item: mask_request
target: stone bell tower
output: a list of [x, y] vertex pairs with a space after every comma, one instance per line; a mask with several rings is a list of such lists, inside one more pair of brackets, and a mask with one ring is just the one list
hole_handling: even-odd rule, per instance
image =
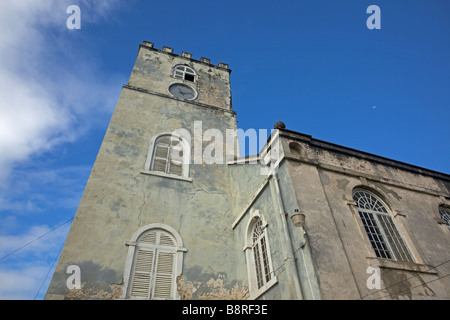
[[[246, 297], [245, 274], [237, 275], [236, 264], [243, 264], [242, 246], [233, 241], [230, 179], [225, 162], [226, 146], [215, 150], [213, 163], [205, 163], [201, 153], [210, 138], [203, 135], [211, 129], [224, 134], [227, 129], [236, 130], [235, 113], [231, 106], [230, 70], [224, 62], [214, 66], [207, 57], [196, 60], [188, 53], [175, 54], [171, 48], [156, 49], [151, 42], [144, 42], [139, 47], [138, 55], [128, 83], [123, 88], [94, 165], [45, 299], [202, 299], [206, 294], [214, 295], [210, 281], [220, 281], [221, 292], [231, 292], [231, 286], [235, 295]], [[79, 289], [67, 287], [68, 266], [79, 266]]]

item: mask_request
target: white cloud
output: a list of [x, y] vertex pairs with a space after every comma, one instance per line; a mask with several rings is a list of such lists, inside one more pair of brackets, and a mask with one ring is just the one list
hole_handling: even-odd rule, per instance
[[[81, 48], [75, 52], [67, 36], [66, 20], [69, 16], [65, 11], [70, 4], [78, 4], [82, 12], [82, 29], [74, 32], [83, 32], [83, 26], [108, 20], [120, 5], [118, 0], [64, 0], [0, 0], [0, 115], [0, 211], [5, 210], [9, 213], [0, 215], [0, 258], [51, 230], [53, 223], [22, 226], [24, 215], [46, 210], [53, 204], [61, 208], [75, 206], [77, 201], [74, 195], [78, 185], [83, 185], [75, 175], [90, 169], [85, 167], [73, 167], [24, 173], [15, 167], [19, 163], [24, 164], [34, 156], [49, 151], [63, 143], [74, 141], [96, 123], [99, 115], [108, 116], [113, 110], [123, 79], [111, 79], [107, 80], [97, 72], [96, 58]], [[33, 299], [65, 239], [70, 223], [69, 223], [0, 261], [0, 299]], [[77, 40], [82, 38], [82, 34], [75, 34]], [[47, 289], [44, 285], [41, 294]]]
[[0, 78], [0, 86], [3, 92], [1, 95], [0, 104], [0, 166], [2, 167], [14, 161], [25, 159], [27, 156], [37, 151], [46, 151], [53, 145], [54, 137], [62, 133], [64, 129], [69, 125], [71, 119], [71, 115], [69, 110], [57, 106], [55, 101], [48, 97], [37, 84], [31, 82], [31, 80], [24, 81], [15, 75], [10, 73], [1, 73]]
[[[16, 216], [22, 216], [52, 210], [59, 211], [62, 215], [65, 211], [70, 212], [75, 212], [82, 195], [83, 189], [90, 173], [91, 166], [67, 166], [60, 168], [41, 169], [37, 171], [17, 169], [12, 172], [10, 178], [8, 192], [0, 192], [0, 211], [9, 211], [14, 212]], [[0, 234], [2, 229], [0, 217]]]
[[52, 275], [51, 269], [63, 244], [69, 228], [70, 222], [54, 230], [47, 225], [34, 226], [20, 234], [0, 236], [0, 257], [1, 261], [0, 270], [0, 300], [34, 299], [37, 293], [40, 292], [39, 298], [41, 298], [45, 292]]
[[62, 238], [64, 240], [71, 222], [67, 220], [52, 228], [46, 225], [37, 225], [33, 226], [19, 234], [9, 235], [0, 235], [0, 258], [3, 261], [13, 260], [25, 257], [29, 258], [34, 257], [40, 257], [44, 258], [50, 253], [54, 252], [62, 243]]
[[[80, 50], [77, 54], [65, 49], [67, 42], [66, 20], [69, 16], [65, 11], [72, 1], [50, 0], [30, 0], [26, 1], [2, 0], [0, 6], [0, 89], [0, 181], [4, 180], [16, 162], [28, 159], [30, 156], [44, 152], [61, 143], [73, 141], [96, 118], [91, 115], [113, 109], [114, 103], [110, 100], [101, 102], [100, 97], [111, 96], [111, 90], [117, 91], [117, 81], [106, 82], [95, 74], [95, 66], [90, 56]], [[118, 5], [118, 1], [105, 0], [99, 1], [85, 1], [77, 1], [82, 9], [82, 22], [93, 23], [106, 19]]]
[[4, 270], [0, 268], [0, 279], [2, 282], [2, 287], [0, 291], [0, 300], [29, 300], [35, 297], [43, 280], [39, 281], [39, 278], [49, 270], [44, 267], [29, 266], [31, 267], [14, 270]]

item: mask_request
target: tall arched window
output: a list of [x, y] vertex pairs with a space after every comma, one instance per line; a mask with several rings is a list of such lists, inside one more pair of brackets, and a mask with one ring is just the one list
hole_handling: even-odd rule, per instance
[[197, 81], [196, 80], [196, 75], [195, 71], [191, 68], [185, 65], [178, 65], [174, 67], [173, 72], [173, 76], [176, 78], [193, 82]]
[[133, 237], [133, 241], [129, 242], [129, 250], [125, 272], [124, 290], [122, 298], [137, 299], [177, 299], [176, 279], [181, 273], [183, 255], [182, 240], [173, 228], [159, 224], [153, 224], [138, 230]]
[[178, 176], [187, 177], [189, 176], [190, 148], [189, 142], [181, 136], [171, 133], [163, 133], [155, 137], [154, 137], [150, 145], [149, 152], [146, 164], [146, 170], [160, 172], [167, 174]]
[[254, 270], [256, 274], [257, 284], [258, 290], [266, 283], [270, 281], [272, 275], [270, 270], [268, 253], [267, 248], [267, 242], [262, 226], [262, 220], [258, 219], [253, 228], [252, 237], [253, 242], [252, 247], [254, 262]]
[[244, 249], [246, 253], [248, 272], [249, 282], [250, 298], [255, 299], [278, 281], [274, 275], [269, 246], [267, 234], [267, 224], [263, 218], [259, 211], [255, 211], [252, 216], [247, 227], [246, 245]]
[[412, 256], [406, 244], [402, 238], [394, 222], [387, 206], [381, 199], [371, 192], [360, 188], [353, 190], [353, 198], [356, 203], [359, 214], [368, 237], [377, 257], [387, 259], [410, 262], [414, 262]]

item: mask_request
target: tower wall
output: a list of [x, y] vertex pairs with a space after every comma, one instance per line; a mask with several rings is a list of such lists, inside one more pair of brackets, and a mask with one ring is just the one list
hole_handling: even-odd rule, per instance
[[[195, 133], [203, 133], [210, 129], [217, 129], [225, 135], [226, 129], [236, 129], [235, 113], [231, 109], [229, 69], [176, 55], [166, 49], [158, 51], [147, 44], [140, 46], [139, 54], [128, 84], [124, 86], [98, 154], [74, 220], [46, 296], [47, 299], [79, 298], [100, 298], [105, 299], [128, 298], [129, 282], [126, 266], [130, 259], [130, 242], [138, 229], [155, 224], [168, 226], [178, 233], [183, 243], [181, 272], [175, 279], [176, 290], [175, 299], [238, 298], [246, 297], [246, 288], [242, 277], [236, 278], [235, 244], [233, 240], [229, 174], [226, 164], [206, 164], [198, 156], [194, 164], [194, 144], [204, 149], [210, 142], [206, 141], [194, 141]], [[161, 133], [169, 133], [179, 129], [187, 130], [191, 136], [191, 158], [188, 176], [179, 178], [153, 172], [146, 167], [152, 140]], [[189, 101], [172, 96], [167, 89], [170, 84], [188, 82], [172, 77], [173, 66], [183, 63], [193, 68], [198, 76], [196, 83], [187, 83], [198, 91], [197, 99]], [[69, 276], [66, 272], [69, 265], [79, 266], [81, 273], [81, 290], [67, 290], [66, 281]], [[226, 144], [223, 148], [224, 160]]]

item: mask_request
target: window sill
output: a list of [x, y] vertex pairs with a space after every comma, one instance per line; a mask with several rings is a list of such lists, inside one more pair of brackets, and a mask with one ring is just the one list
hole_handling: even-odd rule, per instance
[[370, 265], [382, 268], [391, 269], [395, 269], [414, 272], [418, 272], [432, 274], [438, 274], [434, 267], [426, 265], [408, 262], [399, 261], [391, 260], [376, 258], [368, 257], [367, 259]]
[[169, 178], [171, 179], [184, 181], [191, 182], [193, 181], [193, 179], [189, 177], [180, 176], [157, 171], [151, 171], [143, 170], [139, 173], [143, 174], [157, 176], [165, 178]]
[[276, 277], [273, 277], [272, 279], [263, 286], [253, 293], [250, 293], [250, 298], [249, 296], [248, 300], [254, 300], [258, 298], [272, 287], [276, 284], [278, 283], [278, 281]]

